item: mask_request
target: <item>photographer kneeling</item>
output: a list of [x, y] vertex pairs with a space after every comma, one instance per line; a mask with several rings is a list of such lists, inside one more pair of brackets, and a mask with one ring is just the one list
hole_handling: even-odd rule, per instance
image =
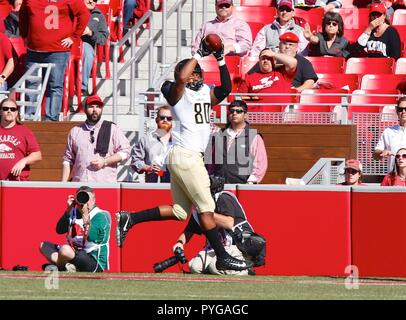
[[[241, 260], [245, 259], [250, 260], [254, 263], [254, 267], [265, 265], [266, 242], [265, 238], [255, 233], [252, 227], [247, 220], [244, 210], [237, 198], [232, 192], [227, 191], [223, 191], [224, 183], [224, 179], [218, 177], [210, 176], [211, 184], [211, 191], [215, 201], [216, 206], [214, 215], [214, 219], [219, 230], [220, 237], [226, 251], [235, 258]], [[190, 260], [189, 265], [191, 273], [201, 273], [235, 275], [240, 275], [255, 274], [252, 269], [239, 271], [231, 270], [218, 270], [216, 267], [216, 256], [214, 250], [207, 244], [196, 256]], [[180, 247], [183, 250], [186, 243], [191, 239], [194, 234], [202, 234], [202, 230], [199, 224], [198, 213], [194, 210], [192, 215], [182, 234], [180, 234], [176, 243], [173, 248], [176, 257]]]
[[75, 196], [69, 194], [67, 202], [68, 207], [58, 222], [56, 228], [56, 233], [61, 234], [66, 233], [67, 244], [59, 245], [48, 242], [42, 242], [40, 246], [40, 252], [52, 263], [46, 267], [47, 271], [57, 267], [61, 272], [65, 270], [71, 272], [77, 271], [94, 272], [101, 272], [108, 268], [109, 250], [109, 240], [111, 224], [111, 220], [109, 212], [102, 210], [96, 206], [94, 191], [91, 187], [81, 186], [76, 192]]

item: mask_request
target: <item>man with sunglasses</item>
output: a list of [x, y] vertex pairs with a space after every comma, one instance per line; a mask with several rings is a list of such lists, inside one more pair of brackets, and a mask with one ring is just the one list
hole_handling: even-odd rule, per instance
[[0, 180], [15, 180], [20, 181], [29, 180], [30, 166], [31, 165], [41, 160], [42, 158], [40, 147], [32, 131], [20, 123], [19, 108], [14, 100], [10, 98], [6, 98], [0, 102]]
[[233, 100], [228, 107], [228, 121], [227, 126], [216, 134], [213, 139], [214, 143], [214, 175], [224, 177], [226, 183], [253, 184], [260, 183], [266, 173], [267, 167], [267, 154], [262, 136], [258, 134], [256, 129], [251, 129], [247, 120], [248, 105], [242, 100]]
[[72, 128], [69, 133], [64, 155], [63, 160], [62, 181], [100, 182], [117, 182], [117, 164], [129, 158], [131, 148], [128, 140], [117, 125], [109, 121], [101, 120], [104, 104], [99, 96], [94, 95], [88, 97], [85, 101], [85, 113], [87, 118], [85, 122]]
[[157, 109], [155, 121], [157, 125], [157, 129], [143, 136], [132, 149], [131, 159], [131, 167], [139, 174], [145, 173], [145, 182], [149, 183], [164, 182], [170, 182], [169, 170], [166, 170], [165, 159], [172, 142], [171, 136], [172, 122], [172, 114], [169, 106], [162, 106]]
[[376, 146], [372, 157], [376, 160], [383, 160], [387, 159], [388, 163], [387, 172], [390, 172], [394, 166], [395, 161], [394, 156], [400, 147], [406, 145], [406, 97], [401, 97], [398, 101], [396, 108], [396, 112], [399, 120], [399, 124], [386, 128], [381, 135], [377, 145]]
[[233, 8], [233, 0], [217, 0], [215, 4], [216, 12], [217, 15], [215, 19], [204, 23], [197, 34], [192, 45], [192, 56], [196, 53], [199, 47], [201, 41], [207, 34], [216, 34], [220, 36], [224, 43], [224, 55], [232, 55], [245, 56], [250, 51], [252, 44], [252, 34], [249, 25], [243, 20], [232, 16]]
[[307, 55], [307, 50], [308, 42], [304, 36], [304, 29], [295, 23], [294, 16], [295, 14], [294, 7], [291, 0], [281, 0], [278, 5], [277, 12], [277, 18], [270, 24], [264, 26], [258, 33], [255, 39], [250, 52], [250, 56], [257, 57], [262, 49], [266, 47], [275, 51], [279, 51], [279, 36], [287, 32], [295, 33], [299, 37], [298, 49], [298, 53], [303, 56]]

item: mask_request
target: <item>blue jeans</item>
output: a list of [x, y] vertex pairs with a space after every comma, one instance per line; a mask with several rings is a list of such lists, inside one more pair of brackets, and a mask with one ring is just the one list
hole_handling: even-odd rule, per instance
[[[26, 58], [26, 70], [28, 70], [33, 63], [52, 63], [56, 65], [51, 70], [46, 91], [46, 103], [45, 112], [47, 120], [58, 121], [60, 110], [61, 112], [63, 89], [65, 71], [70, 54], [70, 52], [41, 52], [28, 50]], [[27, 88], [37, 88], [39, 82], [33, 81], [27, 81]], [[35, 109], [31, 107], [27, 107], [26, 114], [34, 113]], [[34, 101], [33, 95], [28, 95], [28, 101]]]
[[90, 77], [94, 59], [95, 57], [95, 51], [92, 45], [86, 42], [83, 42], [83, 53], [82, 74], [82, 90], [87, 90], [88, 88], [88, 82]]
[[136, 0], [124, 0], [123, 17], [124, 28], [126, 28], [128, 23], [129, 22], [133, 15], [134, 9], [135, 9], [137, 5]]

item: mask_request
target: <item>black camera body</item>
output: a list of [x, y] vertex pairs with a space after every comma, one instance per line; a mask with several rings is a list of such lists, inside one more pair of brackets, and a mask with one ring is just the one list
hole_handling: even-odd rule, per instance
[[155, 263], [153, 268], [156, 273], [159, 273], [172, 266], [179, 262], [183, 264], [187, 263], [188, 261], [186, 257], [185, 256], [183, 248], [177, 247], [174, 252], [175, 255], [161, 262]]

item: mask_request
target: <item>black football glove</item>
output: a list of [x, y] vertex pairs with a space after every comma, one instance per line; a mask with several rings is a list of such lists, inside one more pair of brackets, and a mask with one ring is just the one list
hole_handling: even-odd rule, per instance
[[213, 52], [213, 56], [215, 57], [217, 61], [223, 60], [224, 58], [224, 45], [223, 43], [221, 49], [218, 50]]
[[208, 56], [211, 54], [211, 53], [210, 49], [206, 46], [205, 39], [204, 37], [201, 41], [199, 48], [197, 51], [198, 54], [203, 57]]

